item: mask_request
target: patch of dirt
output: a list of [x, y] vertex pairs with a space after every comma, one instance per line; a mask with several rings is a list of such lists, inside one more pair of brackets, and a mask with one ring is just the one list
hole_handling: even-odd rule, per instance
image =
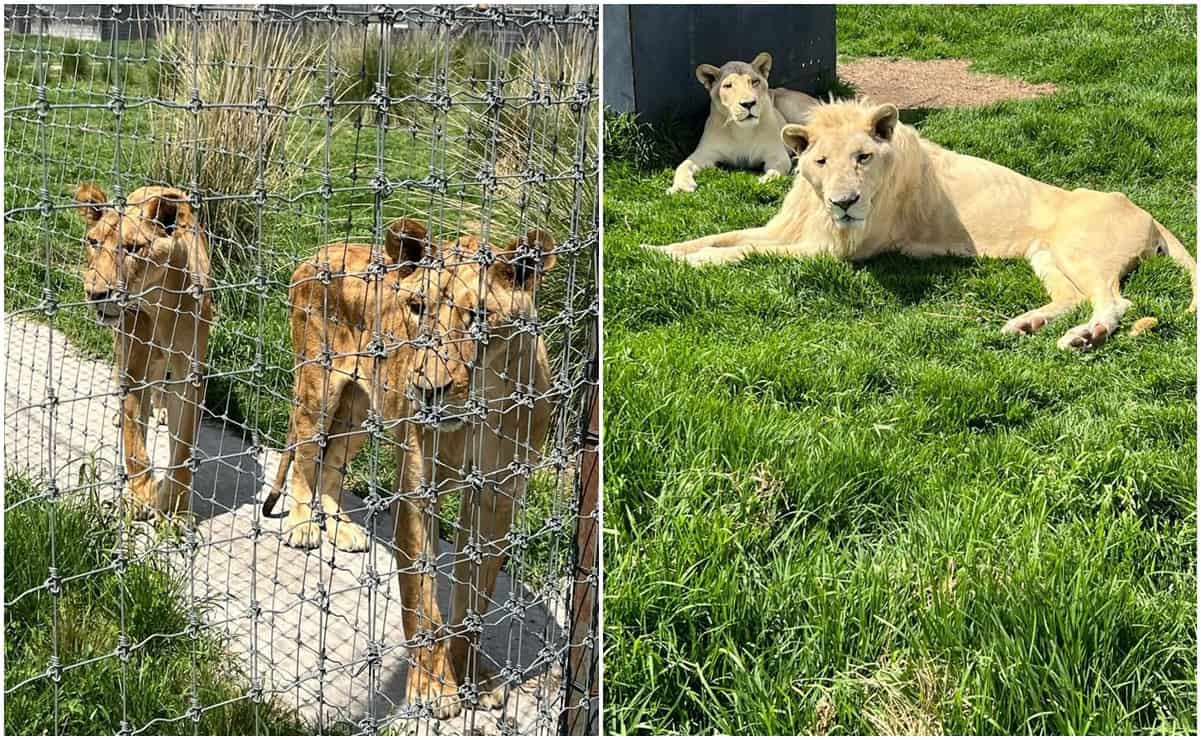
[[853, 87], [859, 96], [877, 103], [890, 102], [903, 109], [962, 107], [981, 106], [1001, 101], [1038, 98], [1056, 92], [1056, 85], [1049, 83], [1033, 84], [1020, 79], [969, 71], [970, 61], [961, 59], [920, 61], [916, 60], [875, 58], [839, 60], [837, 73], [840, 79]]

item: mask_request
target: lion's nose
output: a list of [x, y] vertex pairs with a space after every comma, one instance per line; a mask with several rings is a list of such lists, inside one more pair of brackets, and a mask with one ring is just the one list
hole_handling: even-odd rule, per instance
[[748, 101], [743, 101], [739, 104], [743, 107], [748, 111], [749, 111], [754, 107], [757, 101], [753, 100]]
[[453, 385], [453, 381], [448, 381], [443, 385], [436, 387], [420, 387], [421, 399], [426, 406], [439, 406], [443, 404], [446, 398], [451, 392]]
[[854, 194], [845, 196], [839, 199], [830, 199], [831, 204], [840, 208], [845, 211], [855, 204], [860, 198], [859, 194]]
[[111, 290], [106, 289], [101, 291], [93, 290], [89, 290], [87, 293], [89, 301], [97, 303], [109, 301], [112, 295]]

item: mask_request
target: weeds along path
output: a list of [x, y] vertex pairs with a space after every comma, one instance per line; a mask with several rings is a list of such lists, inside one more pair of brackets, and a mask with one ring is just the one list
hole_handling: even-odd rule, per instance
[[[146, 525], [134, 525], [140, 551], [160, 554], [183, 579], [210, 628], [228, 639], [227, 649], [239, 669], [311, 723], [325, 727], [358, 723], [368, 712], [370, 673], [365, 667], [369, 640], [377, 641], [382, 653], [374, 715], [399, 713], [406, 668], [395, 560], [389, 545], [393, 521], [387, 513], [377, 518], [372, 548], [367, 554], [342, 554], [326, 544], [318, 551], [305, 552], [281, 545], [283, 519], [262, 518], [258, 510], [279, 462], [279, 451], [269, 449], [255, 454], [246, 439], [206, 420], [199, 435], [193, 502], [198, 546], [190, 559], [186, 536], [174, 536]], [[109, 364], [87, 358], [60, 333], [40, 323], [10, 316], [6, 328], [5, 464], [7, 476], [53, 469], [61, 491], [95, 490], [101, 497], [114, 498], [120, 455], [116, 419], [118, 401]], [[506, 656], [522, 666], [544, 665], [538, 656], [549, 641], [561, 641], [566, 605], [543, 594], [533, 594], [502, 571], [494, 598], [499, 605], [517, 597], [532, 605], [521, 624], [508, 619], [488, 624], [483, 641], [485, 653], [504, 664]], [[558, 678], [544, 667], [528, 675], [501, 710], [468, 712], [440, 725], [408, 719], [399, 731], [438, 734], [495, 734], [502, 728], [528, 733], [558, 697]], [[445, 614], [449, 603], [450, 544], [443, 541], [439, 561], [439, 597]], [[161, 475], [168, 458], [168, 433], [161, 427], [151, 432], [151, 455]], [[381, 577], [375, 605], [369, 604], [364, 586], [370, 560]], [[59, 399], [53, 424], [43, 403], [52, 395]], [[544, 593], [567, 593], [562, 584], [549, 584]], [[247, 617], [255, 604], [262, 612], [257, 622]], [[363, 511], [349, 513], [364, 524]]]

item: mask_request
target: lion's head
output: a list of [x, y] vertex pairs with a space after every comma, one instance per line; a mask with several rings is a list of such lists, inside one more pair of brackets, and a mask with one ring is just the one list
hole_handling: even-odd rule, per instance
[[[516, 382], [519, 388], [530, 383], [537, 355], [535, 295], [543, 273], [555, 265], [554, 238], [542, 229], [531, 229], [524, 237], [513, 239], [502, 247], [485, 250], [492, 255], [481, 261], [481, 241], [472, 235], [444, 245], [431, 266], [424, 266], [403, 280], [408, 293], [406, 312], [416, 350], [407, 381], [407, 393], [420, 419], [443, 431], [454, 431], [473, 416], [479, 418], [479, 403], [498, 400], [487, 395], [487, 389], [507, 381]], [[406, 228], [417, 223], [403, 219], [392, 227], [395, 232]], [[401, 246], [408, 247], [424, 241], [424, 228], [420, 238], [405, 239]], [[403, 255], [405, 259], [420, 258], [419, 253]], [[510, 399], [509, 404], [522, 404], [521, 399]]]
[[109, 197], [96, 184], [86, 183], [78, 187], [74, 196], [86, 227], [83, 244], [88, 262], [83, 277], [85, 295], [101, 323], [111, 327], [118, 324], [124, 309], [139, 305], [158, 306], [164, 302], [163, 287], [184, 286], [193, 260], [197, 262], [194, 269], [204, 281], [208, 275], [208, 255], [202, 232], [196, 228], [196, 219], [186, 194], [176, 188], [142, 187], [131, 193], [122, 212], [108, 205]]
[[696, 69], [696, 77], [709, 92], [711, 100], [711, 108], [722, 113], [728, 122], [732, 122], [736, 125], [749, 127], [757, 125], [768, 107], [772, 105], [767, 79], [772, 65], [772, 56], [766, 52], [762, 52], [749, 64], [739, 61], [729, 61], [720, 68], [707, 64], [699, 65]]
[[887, 184], [898, 158], [894, 139], [898, 118], [898, 109], [892, 104], [873, 106], [858, 101], [815, 106], [808, 124], [790, 124], [782, 128], [781, 136], [785, 144], [798, 155], [798, 171], [812, 187], [827, 209], [834, 224], [840, 228], [862, 228], [870, 217], [875, 198]]

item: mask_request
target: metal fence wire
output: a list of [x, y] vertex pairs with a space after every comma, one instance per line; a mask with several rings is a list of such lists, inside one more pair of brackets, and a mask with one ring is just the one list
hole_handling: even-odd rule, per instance
[[[595, 414], [599, 309], [596, 6], [8, 6], [5, 10], [5, 540], [36, 542], [38, 558], [6, 563], [6, 729], [42, 732], [590, 733], [597, 725]], [[102, 667], [115, 683], [116, 705], [100, 705], [80, 688]], [[176, 675], [152, 676], [154, 655], [185, 655]], [[164, 573], [168, 588], [146, 604], [145, 573]], [[156, 681], [174, 687], [169, 700], [147, 692]]]

